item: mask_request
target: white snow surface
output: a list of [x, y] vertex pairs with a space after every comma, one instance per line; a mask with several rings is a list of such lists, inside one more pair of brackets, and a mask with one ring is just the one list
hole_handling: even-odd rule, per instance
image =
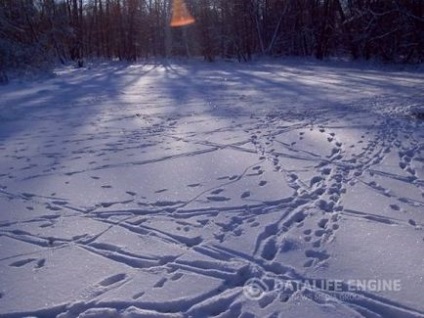
[[16, 80], [0, 90], [0, 317], [57, 317], [61, 318], [154, 317], [306, 317], [424, 318], [424, 121], [415, 115], [424, 105], [424, 73], [420, 70], [373, 66], [361, 63], [319, 62], [308, 60], [288, 60], [242, 64], [223, 62], [207, 64], [202, 62], [139, 65], [99, 64], [86, 69], [60, 68], [54, 77], [30, 82]]

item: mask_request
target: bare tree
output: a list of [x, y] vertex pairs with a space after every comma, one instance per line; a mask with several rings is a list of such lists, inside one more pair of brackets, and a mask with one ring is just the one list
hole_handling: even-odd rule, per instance
[[418, 63], [424, 61], [424, 1], [420, 0], [206, 0], [185, 0], [187, 7], [195, 17], [196, 25], [170, 29], [171, 0], [0, 0], [0, 68], [4, 70], [15, 67], [38, 66], [59, 60], [64, 63], [69, 59], [82, 66], [85, 58], [102, 58], [132, 61], [142, 58], [156, 57], [187, 56], [203, 56], [208, 62], [220, 57], [248, 61], [255, 55], [280, 55], [315, 56], [322, 59], [332, 55], [350, 55], [354, 58], [378, 58], [389, 62]]

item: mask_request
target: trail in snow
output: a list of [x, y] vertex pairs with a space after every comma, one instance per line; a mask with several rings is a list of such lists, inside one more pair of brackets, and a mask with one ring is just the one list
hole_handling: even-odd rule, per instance
[[[422, 73], [349, 67], [338, 65], [299, 62], [299, 66], [288, 64], [211, 65], [197, 64], [173, 66], [106, 66], [85, 70], [61, 70], [55, 78], [38, 83], [17, 84], [1, 88], [0, 114], [0, 317], [159, 317], [424, 317], [421, 295], [424, 291], [424, 232], [424, 132], [422, 120], [411, 115], [424, 101]], [[282, 291], [278, 283], [295, 281], [306, 287], [308, 280], [401, 280], [402, 290], [394, 292], [353, 291], [344, 283], [342, 291], [319, 288]], [[264, 291], [259, 297], [250, 297], [246, 285], [253, 281]]]

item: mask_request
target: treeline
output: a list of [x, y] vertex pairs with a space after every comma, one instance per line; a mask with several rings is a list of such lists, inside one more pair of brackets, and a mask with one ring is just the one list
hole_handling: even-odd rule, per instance
[[186, 4], [196, 21], [195, 25], [179, 28], [170, 28], [169, 23], [172, 14], [170, 0], [0, 0], [0, 69], [50, 63], [55, 59], [63, 62], [73, 60], [82, 65], [87, 58], [101, 58], [133, 61], [152, 57], [201, 56], [210, 61], [220, 58], [235, 58], [245, 62], [255, 55], [286, 56], [314, 56], [320, 59], [330, 56], [350, 56], [354, 58], [376, 58], [392, 62], [419, 63], [424, 61], [424, 0], [186, 0]]

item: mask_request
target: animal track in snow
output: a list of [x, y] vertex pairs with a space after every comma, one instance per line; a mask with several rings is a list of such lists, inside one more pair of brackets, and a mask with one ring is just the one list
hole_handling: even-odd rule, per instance
[[167, 282], [167, 278], [163, 278], [161, 279], [152, 287], [156, 288], [160, 288], [164, 287], [165, 283]]
[[246, 191], [241, 194], [241, 198], [244, 199], [250, 197], [251, 195], [250, 191]]
[[275, 239], [269, 239], [265, 244], [262, 251], [261, 255], [264, 259], [269, 260], [269, 261], [274, 259], [276, 254], [278, 250]]
[[220, 202], [229, 201], [231, 200], [231, 198], [220, 196], [209, 196], [206, 198], [210, 201]]
[[184, 276], [182, 273], [178, 273], [174, 274], [170, 279], [173, 281], [176, 281], [180, 279]]
[[107, 287], [111, 285], [115, 284], [126, 279], [127, 277], [128, 276], [124, 273], [120, 273], [106, 278], [100, 282], [99, 283], [100, 286]]
[[417, 223], [414, 221], [416, 220], [410, 219], [408, 221], [409, 224], [415, 227], [416, 225], [417, 227]]
[[38, 259], [32, 258], [27, 258], [29, 259], [25, 259], [13, 262], [14, 263], [9, 264], [9, 266], [16, 267], [22, 267], [37, 260]]
[[398, 205], [394, 204], [390, 204], [390, 208], [393, 210], [398, 211], [400, 210], [400, 207]]
[[210, 193], [214, 195], [217, 195], [223, 192], [225, 190], [223, 189], [217, 189], [210, 192]]
[[324, 218], [322, 219], [318, 222], [318, 226], [323, 229], [325, 229], [327, 224], [329, 220], [328, 218]]
[[142, 297], [145, 293], [144, 291], [142, 292], [137, 293], [132, 296], [132, 299], [136, 300]]
[[41, 268], [45, 266], [46, 261], [44, 258], [37, 261], [36, 269], [37, 268]]
[[329, 258], [330, 256], [330, 255], [322, 251], [308, 250], [306, 250], [305, 253], [306, 256], [312, 258], [318, 259], [319, 261], [323, 261]]

